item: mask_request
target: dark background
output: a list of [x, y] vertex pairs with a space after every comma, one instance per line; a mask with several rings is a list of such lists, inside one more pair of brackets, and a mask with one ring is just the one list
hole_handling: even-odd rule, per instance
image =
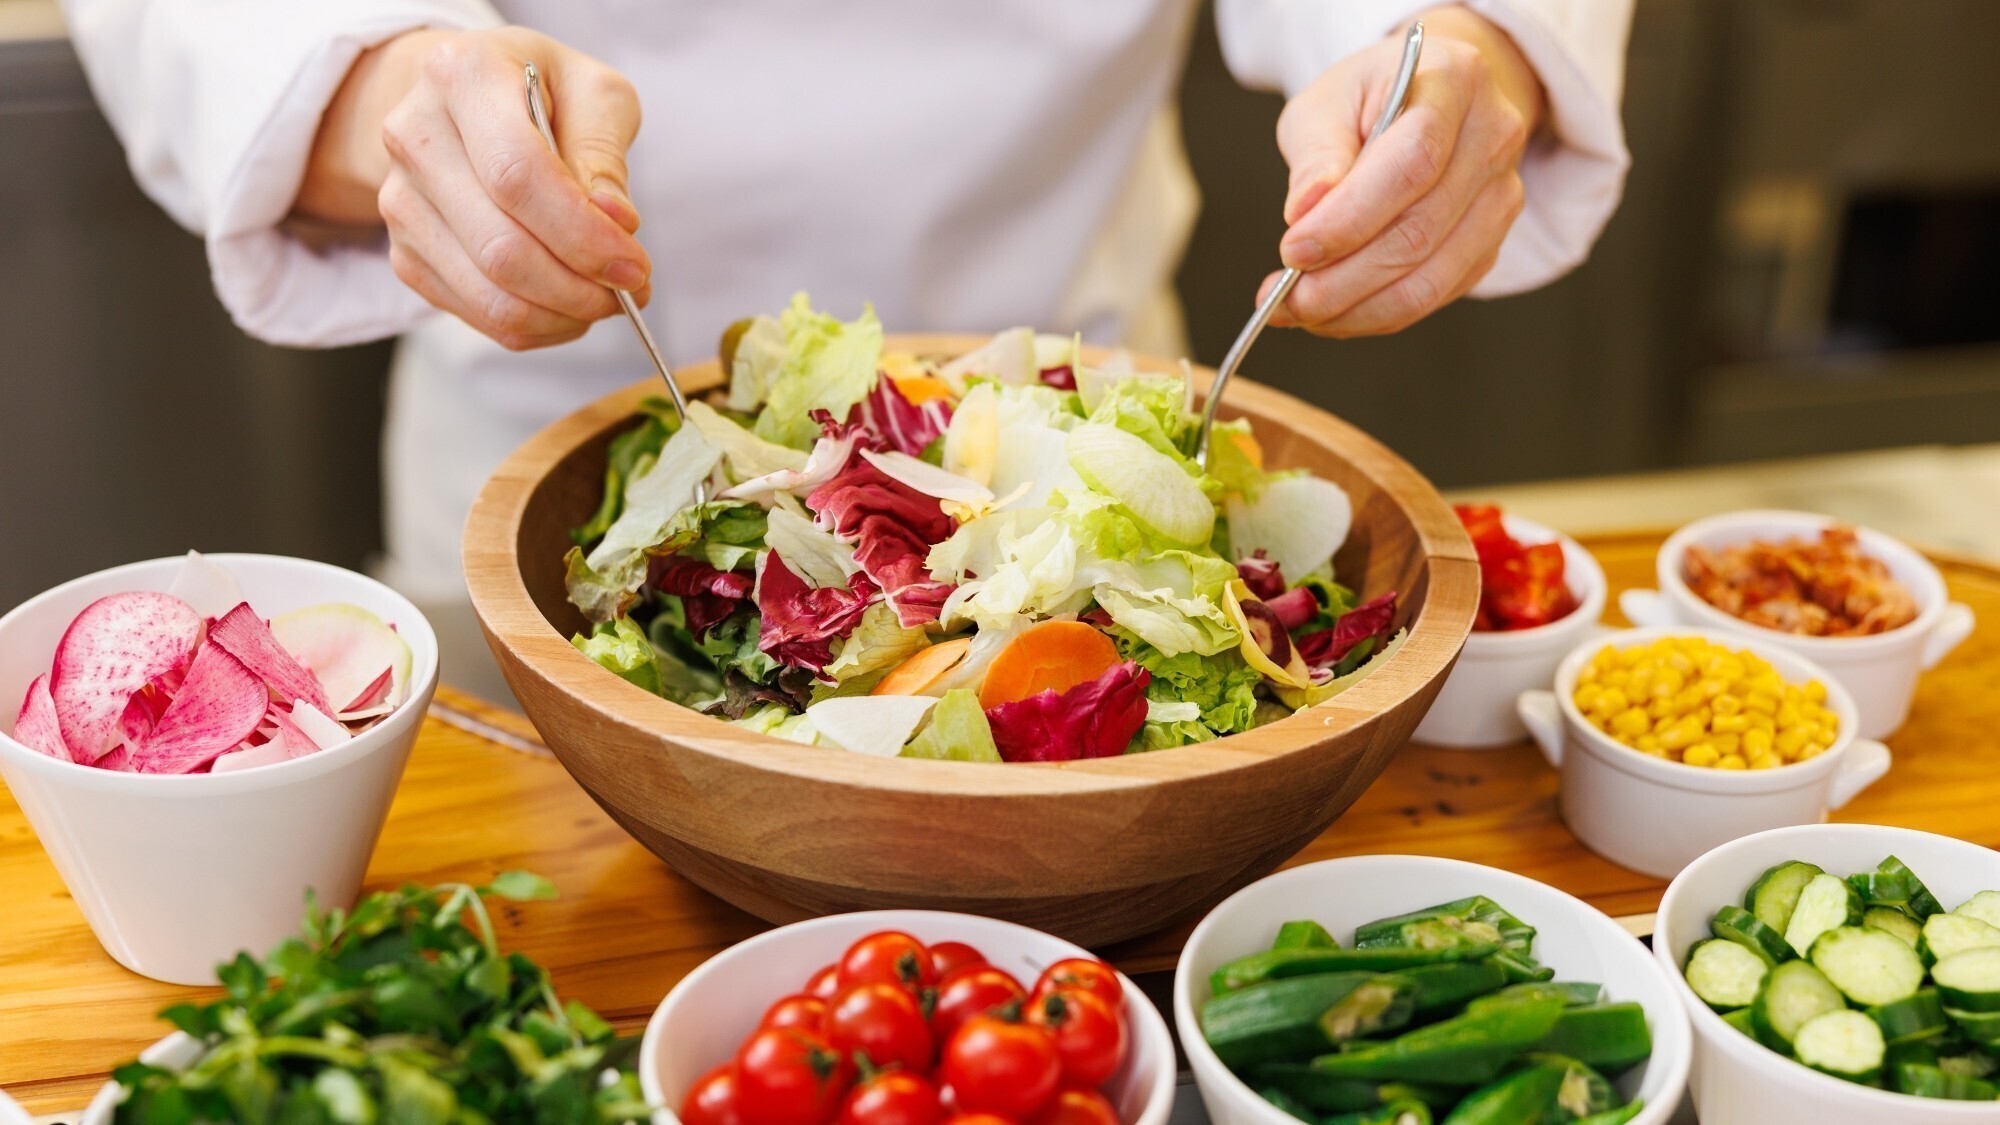
[[[1267, 334], [1246, 371], [1357, 421], [1447, 487], [1922, 443], [2000, 441], [2000, 78], [1989, 57], [2000, 36], [2000, 5], [1988, 0], [1639, 0], [1624, 109], [1635, 164], [1623, 204], [1585, 268], [1544, 291], [1495, 303], [1462, 302], [1397, 338], [1332, 343], [1289, 332]], [[78, 573], [187, 548], [266, 550], [360, 566], [380, 542], [376, 449], [387, 347], [306, 353], [268, 348], [240, 335], [214, 301], [201, 248], [138, 192], [64, 42], [0, 43], [0, 530], [0, 607]], [[1185, 137], [1206, 204], [1180, 279], [1195, 358], [1213, 364], [1227, 348], [1275, 256], [1285, 176], [1272, 136], [1280, 99], [1241, 90], [1224, 70], [1205, 14], [1181, 91]]]

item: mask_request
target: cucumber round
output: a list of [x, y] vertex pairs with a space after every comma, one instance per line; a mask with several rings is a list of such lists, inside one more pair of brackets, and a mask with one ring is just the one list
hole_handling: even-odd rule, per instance
[[1723, 938], [1703, 940], [1691, 950], [1683, 973], [1691, 989], [1706, 1003], [1719, 1011], [1746, 1006], [1756, 1000], [1771, 966], [1764, 959], [1743, 944]]
[[1736, 942], [1746, 947], [1768, 965], [1775, 965], [1796, 955], [1781, 932], [1763, 923], [1747, 910], [1731, 905], [1726, 905], [1718, 909], [1711, 922], [1711, 930], [1717, 937]]
[[1794, 1052], [1799, 1061], [1818, 1070], [1850, 1081], [1873, 1085], [1880, 1083], [1886, 1043], [1878, 1024], [1864, 1013], [1843, 1009], [1823, 1013], [1808, 1020], [1800, 1027], [1793, 1042]]
[[1809, 956], [1813, 943], [1826, 931], [1847, 926], [1857, 926], [1861, 921], [1863, 905], [1859, 895], [1847, 880], [1823, 873], [1812, 877], [1798, 897], [1797, 903], [1783, 932], [1787, 941], [1801, 957]]
[[1947, 1007], [1969, 1012], [1985, 1012], [2000, 1011], [2000, 947], [1988, 947], [1961, 952], [1940, 961], [1932, 968], [1932, 976]]
[[2000, 928], [1972, 916], [1955, 913], [1938, 913], [1925, 920], [1922, 927], [1919, 950], [1929, 962], [1934, 963], [1959, 953], [1979, 948], [2000, 947]]
[[1866, 1012], [1880, 1027], [1886, 1040], [1892, 1043], [1919, 1041], [1941, 1036], [1949, 1026], [1946, 1011], [1938, 994], [1934, 989], [1923, 989], [1907, 999], [1870, 1007]]
[[1743, 904], [1765, 925], [1782, 933], [1786, 930], [1802, 891], [1813, 878], [1823, 873], [1821, 867], [1798, 861], [1791, 861], [1769, 868], [1749, 887]]
[[1768, 1043], [1781, 1043], [1790, 1048], [1800, 1027], [1810, 1019], [1821, 1014], [1845, 1009], [1847, 1005], [1844, 995], [1809, 961], [1793, 960], [1771, 969], [1752, 1006], [1753, 1020], [1761, 1039]]
[[1992, 890], [1984, 890], [1976, 894], [1955, 909], [1952, 914], [1973, 918], [2000, 929], [2000, 891]]
[[1888, 933], [1860, 926], [1841, 926], [1826, 931], [1811, 946], [1811, 961], [1846, 997], [1863, 1006], [1892, 1004], [1915, 996], [1924, 983], [1924, 966], [1916, 951]]
[[1942, 906], [1917, 875], [1895, 856], [1888, 856], [1878, 866], [1878, 873], [1888, 876], [1897, 877], [1907, 886], [1908, 898], [1904, 905], [1919, 921], [1942, 911]]
[[1883, 906], [1871, 906], [1864, 910], [1862, 925], [1889, 933], [1913, 948], [1917, 947], [1921, 934], [1921, 928], [1918, 922], [1900, 908]]

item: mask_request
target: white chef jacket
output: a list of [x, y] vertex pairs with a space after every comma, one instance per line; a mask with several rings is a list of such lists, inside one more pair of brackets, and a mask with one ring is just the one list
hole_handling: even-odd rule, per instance
[[[1196, 8], [1195, 0], [857, 0], [63, 0], [74, 42], [140, 185], [180, 223], [204, 237], [217, 294], [244, 331], [278, 344], [329, 346], [405, 334], [394, 365], [385, 450], [388, 578], [423, 602], [463, 596], [457, 549], [465, 510], [490, 471], [528, 434], [581, 404], [649, 373], [631, 332], [613, 321], [560, 348], [512, 354], [426, 304], [393, 276], [384, 245], [325, 248], [300, 239], [285, 225], [322, 112], [359, 52], [410, 28], [528, 25], [609, 63], [635, 83], [646, 120], [630, 156], [630, 190], [655, 267], [649, 323], [674, 362], [711, 355], [721, 329], [738, 317], [779, 308], [796, 289], [843, 317], [870, 301], [894, 330], [987, 330], [1018, 324], [1169, 352], [1181, 347], [1170, 285], [1198, 204], [1169, 105]], [[1538, 287], [1578, 265], [1615, 207], [1628, 163], [1618, 111], [1631, 0], [1465, 0], [1512, 36], [1547, 88], [1550, 127], [1523, 160], [1527, 204], [1477, 297]], [[1216, 0], [1218, 27], [1228, 66], [1248, 86], [1296, 92], [1331, 64], [1397, 30], [1434, 0]]]

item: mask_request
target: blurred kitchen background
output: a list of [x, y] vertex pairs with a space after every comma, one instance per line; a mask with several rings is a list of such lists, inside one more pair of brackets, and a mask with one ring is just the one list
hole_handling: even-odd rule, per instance
[[[1324, 405], [1374, 433], [1445, 487], [1500, 497], [1571, 531], [1674, 521], [1696, 511], [1755, 502], [1820, 507], [1953, 549], [2000, 555], [2000, 310], [2000, 68], [1997, 0], [1638, 0], [1624, 108], [1635, 163], [1623, 204], [1585, 268], [1544, 291], [1491, 304], [1465, 301], [1396, 338], [1338, 343], [1280, 331], [1266, 336], [1246, 372]], [[380, 542], [376, 453], [387, 346], [303, 353], [261, 346], [233, 329], [211, 292], [201, 246], [140, 194], [90, 96], [50, 0], [0, 0], [0, 529], [0, 608], [72, 575], [192, 546], [299, 554], [359, 567]], [[1217, 362], [1247, 314], [1258, 282], [1274, 265], [1286, 175], [1272, 138], [1279, 98], [1242, 91], [1224, 70], [1205, 14], [1181, 91], [1182, 124], [1206, 205], [1179, 280], [1195, 358]], [[1648, 473], [1592, 486], [1502, 484]], [[1699, 467], [1893, 450], [1714, 472]]]

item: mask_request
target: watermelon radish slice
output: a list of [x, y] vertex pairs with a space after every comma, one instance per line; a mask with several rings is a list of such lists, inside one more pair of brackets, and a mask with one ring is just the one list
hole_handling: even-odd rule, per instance
[[170, 696], [155, 683], [133, 694], [121, 716], [119, 730], [119, 747], [137, 746], [150, 733], [169, 704]]
[[75, 761], [92, 764], [110, 750], [120, 731], [120, 722], [131, 696], [156, 678], [183, 666], [194, 652], [202, 634], [202, 616], [180, 599], [158, 592], [130, 592], [107, 596], [92, 603], [73, 621], [57, 647], [50, 679], [50, 690], [63, 739]]
[[54, 704], [48, 685], [48, 675], [37, 676], [30, 686], [14, 724], [13, 738], [29, 748], [66, 762], [73, 761], [61, 734]]
[[[404, 698], [413, 657], [406, 641], [378, 617], [360, 607], [344, 604], [324, 604], [281, 614], [270, 620], [270, 631], [278, 643], [318, 678], [325, 698], [339, 708], [337, 716], [384, 702], [394, 705]], [[386, 670], [389, 680], [386, 694], [377, 699], [372, 696]]]
[[283, 709], [273, 703], [267, 710], [264, 721], [274, 729], [269, 743], [278, 745], [288, 758], [304, 757], [321, 749], [321, 745], [295, 723]]
[[259, 766], [277, 764], [288, 760], [292, 757], [283, 741], [275, 739], [260, 745], [233, 750], [222, 754], [214, 759], [210, 772], [219, 774]]
[[122, 743], [95, 763], [96, 768], [118, 772], [137, 772], [132, 764], [130, 748]]
[[168, 588], [168, 594], [184, 601], [201, 617], [209, 619], [219, 618], [246, 600], [234, 575], [227, 568], [190, 549], [180, 570]]
[[206, 645], [198, 652], [179, 691], [150, 734], [133, 752], [132, 759], [137, 773], [182, 774], [192, 772], [240, 744], [262, 723], [270, 701], [266, 686], [249, 668], [219, 645]]
[[276, 640], [267, 624], [245, 602], [239, 602], [210, 627], [208, 637], [211, 642], [224, 648], [267, 684], [283, 703], [304, 700], [323, 711], [331, 705], [318, 679]]
[[353, 736], [345, 726], [308, 703], [293, 703], [287, 715], [292, 723], [321, 749], [326, 749], [348, 740]]

